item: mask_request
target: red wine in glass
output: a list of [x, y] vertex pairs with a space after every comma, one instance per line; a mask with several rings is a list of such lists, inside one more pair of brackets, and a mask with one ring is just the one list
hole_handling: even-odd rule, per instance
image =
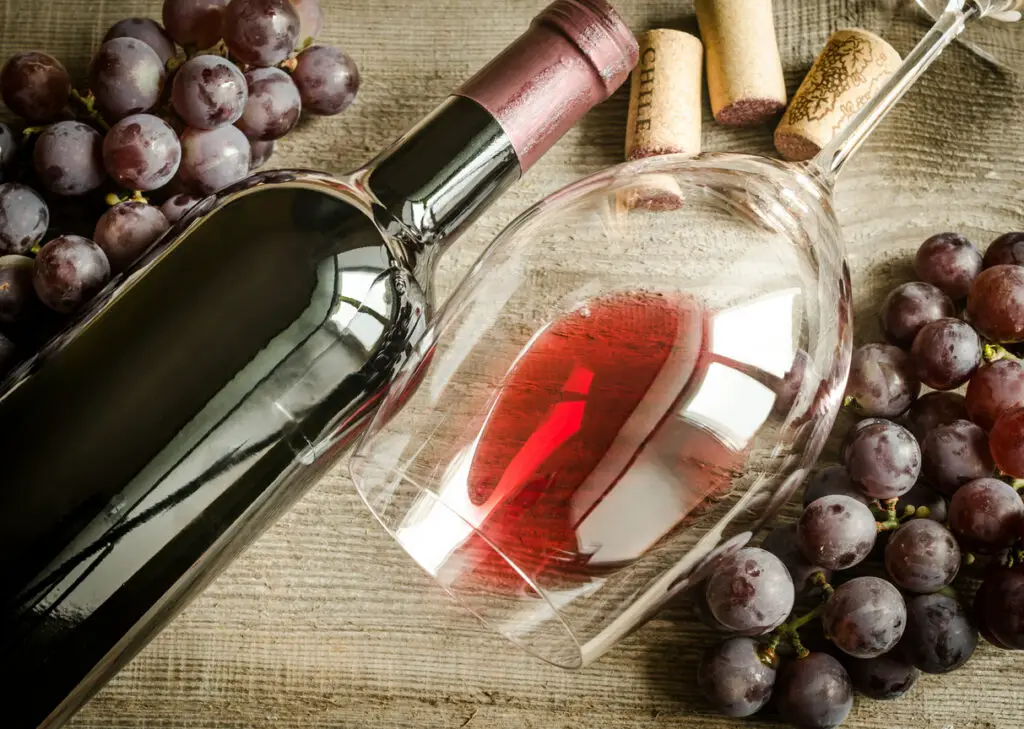
[[531, 339], [501, 383], [474, 445], [461, 514], [477, 531], [459, 550], [476, 565], [462, 579], [485, 582], [489, 588], [532, 591], [523, 578], [544, 589], [621, 568], [639, 558], [686, 520], [705, 500], [727, 489], [744, 455], [680, 413], [711, 361], [711, 320], [704, 305], [695, 298], [672, 294], [627, 291], [590, 300], [545, 327]]

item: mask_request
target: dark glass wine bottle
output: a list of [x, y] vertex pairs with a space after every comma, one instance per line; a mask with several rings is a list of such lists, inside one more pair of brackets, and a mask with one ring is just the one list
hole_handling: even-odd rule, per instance
[[557, 0], [537, 17], [528, 31], [407, 134], [365, 167], [341, 179], [303, 171], [276, 171], [259, 174], [200, 203], [150, 252], [109, 286], [70, 327], [8, 376], [0, 391], [0, 679], [6, 696], [5, 728], [58, 727], [143, 646], [197, 591], [327, 470], [350, 444], [428, 324], [433, 306], [431, 282], [436, 259], [451, 242], [586, 112], [621, 86], [637, 59], [635, 39], [605, 0]]

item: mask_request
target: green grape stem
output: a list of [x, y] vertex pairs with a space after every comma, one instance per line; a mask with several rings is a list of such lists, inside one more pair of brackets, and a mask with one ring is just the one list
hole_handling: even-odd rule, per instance
[[106, 205], [115, 206], [122, 203], [129, 202], [139, 202], [144, 204], [148, 204], [149, 200], [143, 196], [141, 191], [135, 190], [129, 195], [119, 195], [114, 192], [108, 193], [105, 198]]
[[[193, 55], [214, 55], [227, 58], [229, 53], [228, 49], [224, 40], [222, 39], [209, 48], [196, 51]], [[192, 58], [191, 54], [188, 58]]]
[[105, 132], [110, 130], [110, 125], [95, 107], [95, 95], [89, 90], [84, 96], [73, 88], [70, 93], [70, 97], [81, 105], [88, 116]]
[[843, 407], [852, 409], [856, 409], [858, 407], [858, 403], [855, 397], [851, 396], [847, 396], [843, 401]]
[[1019, 358], [1001, 345], [997, 344], [986, 344], [983, 349], [983, 357], [985, 361], [989, 363], [1004, 359], [1009, 359], [1019, 361]]
[[293, 56], [283, 61], [278, 66], [283, 70], [289, 73], [293, 73], [295, 71], [298, 62], [296, 57]]
[[799, 630], [822, 615], [827, 601], [834, 593], [834, 589], [827, 580], [823, 572], [817, 571], [811, 577], [812, 584], [822, 589], [824, 597], [821, 603], [806, 613], [790, 620], [777, 628], [769, 637], [768, 643], [762, 646], [759, 652], [759, 656], [766, 665], [773, 668], [777, 667], [778, 661], [777, 648], [783, 639], [788, 640], [800, 658], [806, 657], [809, 653], [799, 637]]
[[898, 517], [896, 510], [898, 499], [894, 498], [879, 503], [878, 510], [883, 512], [886, 518], [876, 522], [877, 530], [879, 532], [891, 531], [897, 529], [901, 524], [901, 522], [912, 516], [916, 513], [916, 508], [908, 506], [902, 518]]
[[33, 136], [41, 133], [46, 130], [47, 126], [30, 126], [23, 129], [22, 133], [23, 139], [27, 140]]

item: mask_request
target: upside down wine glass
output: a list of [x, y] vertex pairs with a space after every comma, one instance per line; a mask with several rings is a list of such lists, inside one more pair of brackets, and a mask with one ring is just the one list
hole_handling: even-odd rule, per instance
[[524, 649], [560, 667], [580, 667], [596, 659], [680, 592], [714, 569], [715, 558], [741, 546], [788, 500], [818, 456], [836, 417], [847, 376], [852, 336], [850, 283], [839, 226], [831, 202], [836, 175], [890, 108], [969, 23], [978, 19], [1016, 20], [1021, 1], [952, 0], [896, 73], [811, 163], [795, 165], [747, 155], [664, 156], [615, 166], [563, 189], [517, 218], [483, 253], [434, 319], [381, 406], [349, 463], [357, 489], [375, 516], [416, 562], [473, 613]]

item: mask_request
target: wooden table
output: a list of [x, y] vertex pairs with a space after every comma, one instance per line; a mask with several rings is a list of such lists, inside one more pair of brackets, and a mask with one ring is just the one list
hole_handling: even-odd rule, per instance
[[[71, 724], [78, 729], [272, 727], [276, 729], [350, 728], [615, 729], [658, 727], [733, 727], [736, 722], [715, 716], [695, 687], [695, 660], [712, 636], [694, 623], [684, 605], [668, 610], [596, 665], [575, 673], [547, 667], [498, 639], [434, 588], [361, 507], [342, 464], [266, 534], [121, 673]], [[960, 230], [984, 245], [999, 232], [1024, 226], [1019, 186], [1024, 177], [1024, 107], [1019, 80], [998, 74], [958, 46], [942, 59], [848, 168], [838, 190], [855, 284], [860, 340], [877, 337], [873, 308], [885, 290], [908, 277], [908, 254], [927, 235], [945, 229]], [[360, 163], [399, 134], [518, 33], [542, 5], [542, 0], [323, 0], [328, 17], [322, 40], [341, 45], [358, 60], [365, 82], [356, 106], [339, 118], [312, 121], [281, 143], [272, 164], [344, 171]], [[1019, 695], [1024, 658], [985, 646], [956, 677], [925, 677], [909, 697], [889, 705], [859, 700], [848, 727], [1009, 728], [1024, 726], [1024, 704]], [[442, 272], [448, 286], [501, 228], [529, 204], [576, 178], [621, 160], [626, 101], [622, 91], [577, 126], [448, 256]], [[158, 0], [5, 0], [0, 7], [4, 55], [34, 47], [57, 53], [80, 80], [107, 27], [122, 17], [160, 14]], [[779, 39], [792, 90], [832, 29], [857, 24], [881, 32], [904, 53], [923, 32], [909, 17], [885, 18], [895, 0], [777, 0]], [[617, 0], [633, 29], [689, 26], [693, 10], [687, 0]], [[705, 149], [772, 153], [769, 128], [735, 131], [717, 128], [706, 113]]]

